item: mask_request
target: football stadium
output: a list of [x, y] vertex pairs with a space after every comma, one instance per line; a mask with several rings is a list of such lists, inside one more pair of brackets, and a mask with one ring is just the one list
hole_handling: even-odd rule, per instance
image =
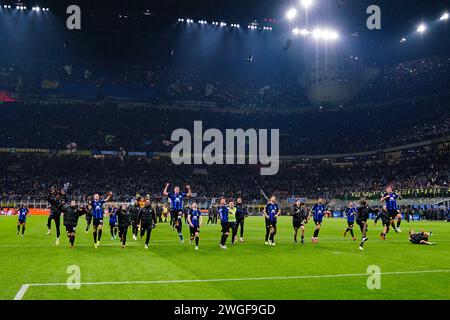
[[[0, 0], [0, 282], [0, 300], [161, 300], [182, 301], [383, 300], [450, 300], [450, 5], [444, 1], [286, 0], [260, 0], [68, 1]], [[224, 310], [226, 314], [250, 314], [252, 310]], [[195, 314], [195, 308], [169, 312], [184, 315]], [[257, 309], [261, 316], [272, 309]]]

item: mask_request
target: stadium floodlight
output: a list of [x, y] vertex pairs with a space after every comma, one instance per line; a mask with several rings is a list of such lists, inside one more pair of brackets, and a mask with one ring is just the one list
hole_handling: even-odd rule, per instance
[[290, 20], [294, 19], [297, 15], [297, 10], [294, 8], [292, 8], [288, 10], [286, 14], [286, 18], [289, 20]]
[[404, 36], [400, 41], [400, 43], [403, 43], [407, 41], [407, 40]]
[[294, 35], [296, 35], [300, 34], [300, 30], [298, 28], [294, 28], [292, 31]]
[[227, 23], [226, 22], [222, 22], [221, 21], [220, 26], [223, 27], [227, 26]]
[[313, 1], [314, 0], [301, 0], [301, 5], [305, 8], [307, 9], [308, 8], [312, 5]]
[[427, 28], [425, 24], [424, 25], [423, 23], [419, 25], [417, 29], [417, 32], [422, 33], [424, 33], [425, 32]]
[[316, 29], [312, 31], [312, 34], [315, 39], [319, 39], [322, 38], [323, 32], [321, 29]]
[[336, 31], [330, 30], [325, 30], [324, 32], [323, 30], [322, 36], [324, 40], [337, 40], [339, 37], [338, 33]]
[[303, 36], [308, 36], [310, 33], [311, 32], [306, 29], [301, 29], [300, 31], [299, 29], [299, 34]]
[[440, 21], [445, 21], [449, 19], [449, 14], [450, 13], [446, 12], [440, 17]]
[[323, 29], [317, 28], [311, 32], [305, 29], [301, 30], [302, 31], [302, 35], [307, 35], [312, 34], [313, 37], [318, 40], [323, 40], [327, 41], [332, 40], [336, 40], [339, 38], [339, 34], [336, 31], [327, 29], [321, 30]]

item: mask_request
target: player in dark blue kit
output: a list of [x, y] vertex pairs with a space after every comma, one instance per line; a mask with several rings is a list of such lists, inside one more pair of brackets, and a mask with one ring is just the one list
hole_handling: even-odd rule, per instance
[[18, 215], [17, 232], [17, 236], [19, 235], [20, 231], [20, 227], [22, 227], [22, 231], [21, 236], [23, 237], [24, 235], [26, 223], [27, 215], [29, 212], [28, 208], [27, 208], [22, 205], [18, 211]]
[[345, 213], [347, 220], [348, 227], [347, 228], [344, 232], [344, 236], [345, 238], [347, 234], [349, 231], [352, 237], [353, 241], [356, 241], [356, 238], [354, 234], [353, 227], [355, 222], [355, 218], [357, 210], [356, 209], [353, 202], [350, 202], [348, 206], [345, 211]]
[[173, 225], [177, 231], [180, 239], [180, 242], [184, 242], [182, 231], [182, 222], [184, 206], [183, 205], [183, 201], [185, 197], [191, 197], [191, 190], [189, 185], [186, 186], [188, 193], [181, 192], [179, 187], [175, 185], [173, 193], [168, 192], [169, 183], [167, 183], [163, 191], [163, 196], [168, 197], [170, 201], [170, 213], [173, 220]]
[[93, 219], [93, 232], [94, 244], [95, 248], [99, 247], [102, 234], [103, 223], [104, 211], [103, 205], [110, 200], [112, 196], [112, 192], [109, 192], [106, 199], [101, 199], [99, 194], [95, 194], [93, 199], [91, 202], [91, 207]]
[[108, 209], [109, 217], [109, 224], [111, 236], [111, 240], [115, 240], [117, 235], [118, 229], [118, 224], [117, 226], [118, 221], [116, 211], [117, 213], [117, 208], [115, 207], [111, 207]]
[[[397, 205], [397, 199], [401, 199], [400, 195], [394, 192], [390, 186], [386, 188], [386, 192], [383, 195], [380, 200], [380, 202], [385, 202], [386, 209], [390, 220], [390, 224], [396, 233], [402, 232], [401, 231], [400, 227], [401, 221], [401, 215]], [[394, 221], [397, 216], [398, 221], [397, 222], [397, 226], [395, 226], [395, 221]]]
[[323, 219], [323, 217], [326, 213], [330, 212], [326, 210], [326, 206], [322, 203], [325, 201], [321, 198], [319, 198], [317, 203], [313, 206], [310, 212], [313, 216], [313, 220], [315, 224], [315, 230], [312, 238], [312, 242], [314, 243], [318, 243], [318, 237], [321, 227]]
[[189, 212], [187, 220], [190, 227], [190, 231], [191, 241], [195, 240], [195, 250], [198, 250], [199, 240], [199, 234], [200, 230], [199, 230], [202, 224], [202, 215], [198, 207], [197, 203], [193, 203], [190, 211]]
[[221, 225], [222, 229], [221, 230], [222, 234], [219, 246], [223, 249], [228, 249], [225, 244], [226, 244], [226, 240], [229, 234], [228, 217], [228, 209], [226, 205], [226, 200], [222, 197], [219, 202], [218, 211], [219, 217], [221, 220]]
[[270, 200], [264, 209], [263, 213], [265, 218], [266, 227], [265, 244], [275, 246], [274, 238], [276, 234], [277, 230], [277, 219], [281, 214], [281, 210], [279, 206], [276, 202], [276, 196], [271, 196]]

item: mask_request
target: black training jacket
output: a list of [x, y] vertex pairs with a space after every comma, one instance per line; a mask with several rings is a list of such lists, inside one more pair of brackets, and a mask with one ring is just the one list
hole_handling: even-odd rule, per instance
[[129, 226], [131, 224], [130, 211], [126, 210], [124, 210], [120, 207], [119, 207], [116, 213], [118, 219], [118, 223], [119, 227], [123, 227], [125, 228]]
[[379, 210], [377, 209], [373, 209], [368, 206], [361, 206], [357, 208], [356, 216], [356, 220], [361, 221], [365, 221], [369, 219], [370, 213], [377, 214]]
[[78, 220], [78, 218], [82, 215], [86, 213], [86, 211], [83, 207], [83, 209], [75, 207], [70, 206], [66, 206], [61, 209], [61, 210], [64, 214], [64, 222], [63, 222], [65, 226], [77, 226]]
[[245, 219], [245, 217], [247, 214], [247, 212], [244, 205], [240, 204], [241, 205], [236, 205], [236, 219], [237, 221], [241, 221]]
[[154, 223], [156, 223], [156, 214], [154, 209], [150, 206], [141, 208], [139, 212], [139, 220], [141, 223], [141, 225], [151, 225]]
[[293, 210], [292, 217], [293, 215], [293, 220], [303, 221], [306, 220], [309, 214], [306, 208], [301, 206], [297, 206], [297, 204], [294, 204], [293, 206]]
[[130, 213], [130, 219], [133, 221], [137, 220], [139, 215], [140, 208], [138, 206], [134, 205], [130, 205], [128, 208], [128, 212]]
[[63, 212], [62, 211], [64, 205], [67, 201], [67, 199], [65, 195], [62, 195], [60, 199], [57, 199], [55, 195], [51, 194], [48, 195], [47, 199], [50, 205], [50, 213], [54, 215], [59, 215]]

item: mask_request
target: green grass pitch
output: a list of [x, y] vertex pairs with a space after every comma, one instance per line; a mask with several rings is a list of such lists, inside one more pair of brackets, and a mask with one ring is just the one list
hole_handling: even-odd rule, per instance
[[[177, 235], [167, 224], [160, 223], [153, 232], [149, 250], [144, 250], [143, 240], [133, 241], [129, 235], [127, 249], [121, 249], [118, 240], [111, 240], [107, 223], [104, 230], [101, 245], [98, 249], [94, 249], [92, 235], [84, 232], [85, 220], [81, 217], [74, 249], [70, 249], [63, 231], [60, 246], [55, 246], [55, 228], [51, 236], [46, 235], [46, 216], [29, 216], [25, 237], [16, 236], [16, 217], [1, 216], [0, 221], [0, 299], [14, 299], [23, 284], [65, 284], [68, 277], [67, 268], [72, 265], [80, 266], [81, 288], [71, 290], [65, 285], [29, 286], [22, 299], [180, 299], [184, 300], [205, 299], [422, 299], [450, 299], [450, 224], [443, 222], [414, 222], [402, 224], [403, 233], [397, 234], [391, 231], [385, 242], [379, 238], [380, 224], [375, 228], [370, 220], [368, 238], [364, 252], [358, 250], [358, 243], [342, 236], [347, 222], [343, 219], [325, 219], [320, 235], [320, 243], [316, 245], [311, 244], [313, 224], [306, 224], [306, 245], [294, 244], [291, 218], [280, 217], [276, 239], [278, 245], [271, 247], [264, 245], [264, 220], [260, 217], [251, 217], [246, 220], [245, 243], [239, 243], [225, 251], [219, 248], [220, 229], [219, 225], [205, 225], [201, 228], [200, 251], [195, 251], [188, 238], [188, 228], [184, 224], [183, 229], [187, 241], [183, 244], [179, 243]], [[437, 242], [437, 246], [422, 246], [410, 244], [407, 239], [408, 228], [435, 232], [431, 240]], [[381, 269], [381, 288], [373, 290], [367, 288], [367, 267], [375, 264]], [[203, 282], [194, 282], [190, 280], [207, 280]], [[355, 230], [359, 239], [360, 230]]]

